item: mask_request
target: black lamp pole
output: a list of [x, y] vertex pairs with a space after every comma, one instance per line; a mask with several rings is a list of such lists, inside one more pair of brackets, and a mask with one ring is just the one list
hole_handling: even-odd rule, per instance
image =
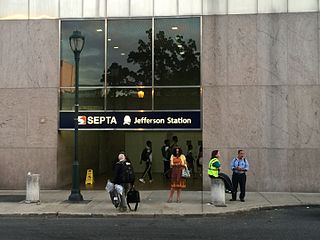
[[68, 199], [69, 201], [73, 201], [77, 202], [79, 201], [83, 201], [83, 197], [80, 192], [80, 173], [78, 157], [78, 124], [79, 102], [79, 66], [80, 54], [84, 46], [85, 39], [81, 32], [76, 30], [69, 38], [70, 47], [74, 53], [75, 63], [75, 103], [74, 110], [75, 108], [74, 121], [74, 156], [72, 176], [72, 188], [71, 193]]

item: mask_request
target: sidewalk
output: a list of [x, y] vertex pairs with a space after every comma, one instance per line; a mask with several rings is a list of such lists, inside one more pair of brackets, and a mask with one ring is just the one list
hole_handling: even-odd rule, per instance
[[23, 202], [25, 191], [12, 190], [0, 190], [0, 216], [55, 216], [66, 217], [70, 216], [79, 217], [94, 217], [123, 216], [144, 216], [148, 217], [174, 215], [174, 216], [187, 215], [201, 216], [248, 211], [256, 209], [303, 205], [320, 205], [320, 193], [280, 193], [270, 192], [266, 193], [256, 192], [248, 192], [246, 198], [246, 202], [242, 202], [238, 201], [234, 202], [229, 202], [230, 194], [226, 194], [226, 201], [227, 207], [216, 207], [207, 203], [210, 201], [210, 192], [206, 191], [186, 191], [182, 192], [182, 203], [167, 203], [168, 191], [140, 191], [141, 202], [137, 212], [132, 212], [120, 213], [112, 204], [109, 196], [106, 191], [97, 191], [83, 190], [81, 193], [86, 201], [82, 203], [71, 203], [66, 201], [70, 193], [70, 190], [42, 190], [40, 193], [40, 203], [34, 203], [28, 204]]

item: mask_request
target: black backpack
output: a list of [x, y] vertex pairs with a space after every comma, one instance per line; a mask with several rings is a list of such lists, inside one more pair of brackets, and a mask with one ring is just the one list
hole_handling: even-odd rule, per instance
[[132, 162], [126, 161], [125, 160], [122, 164], [122, 182], [125, 183], [133, 183], [135, 180], [135, 176], [133, 167], [131, 163]]
[[150, 160], [149, 157], [150, 159], [151, 150], [146, 148], [145, 147], [141, 154], [141, 160], [144, 161], [149, 161]]

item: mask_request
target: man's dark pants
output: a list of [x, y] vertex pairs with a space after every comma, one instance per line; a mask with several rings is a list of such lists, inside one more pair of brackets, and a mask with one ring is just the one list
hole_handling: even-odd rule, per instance
[[244, 199], [245, 197], [246, 178], [246, 174], [244, 173], [233, 173], [232, 178], [233, 189], [232, 198], [234, 200], [236, 200], [238, 185], [239, 183], [240, 187], [240, 200]]

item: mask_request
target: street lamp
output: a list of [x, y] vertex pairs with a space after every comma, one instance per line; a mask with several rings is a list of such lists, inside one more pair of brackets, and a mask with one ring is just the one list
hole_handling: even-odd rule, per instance
[[79, 101], [79, 66], [80, 54], [84, 46], [85, 40], [84, 36], [82, 35], [80, 31], [76, 30], [69, 38], [70, 47], [74, 53], [75, 63], [75, 105], [74, 110], [75, 108], [74, 121], [74, 156], [72, 176], [72, 188], [71, 193], [68, 199], [70, 201], [83, 201], [83, 197], [80, 192], [80, 178], [79, 174], [80, 168], [79, 170], [78, 151], [78, 123]]

